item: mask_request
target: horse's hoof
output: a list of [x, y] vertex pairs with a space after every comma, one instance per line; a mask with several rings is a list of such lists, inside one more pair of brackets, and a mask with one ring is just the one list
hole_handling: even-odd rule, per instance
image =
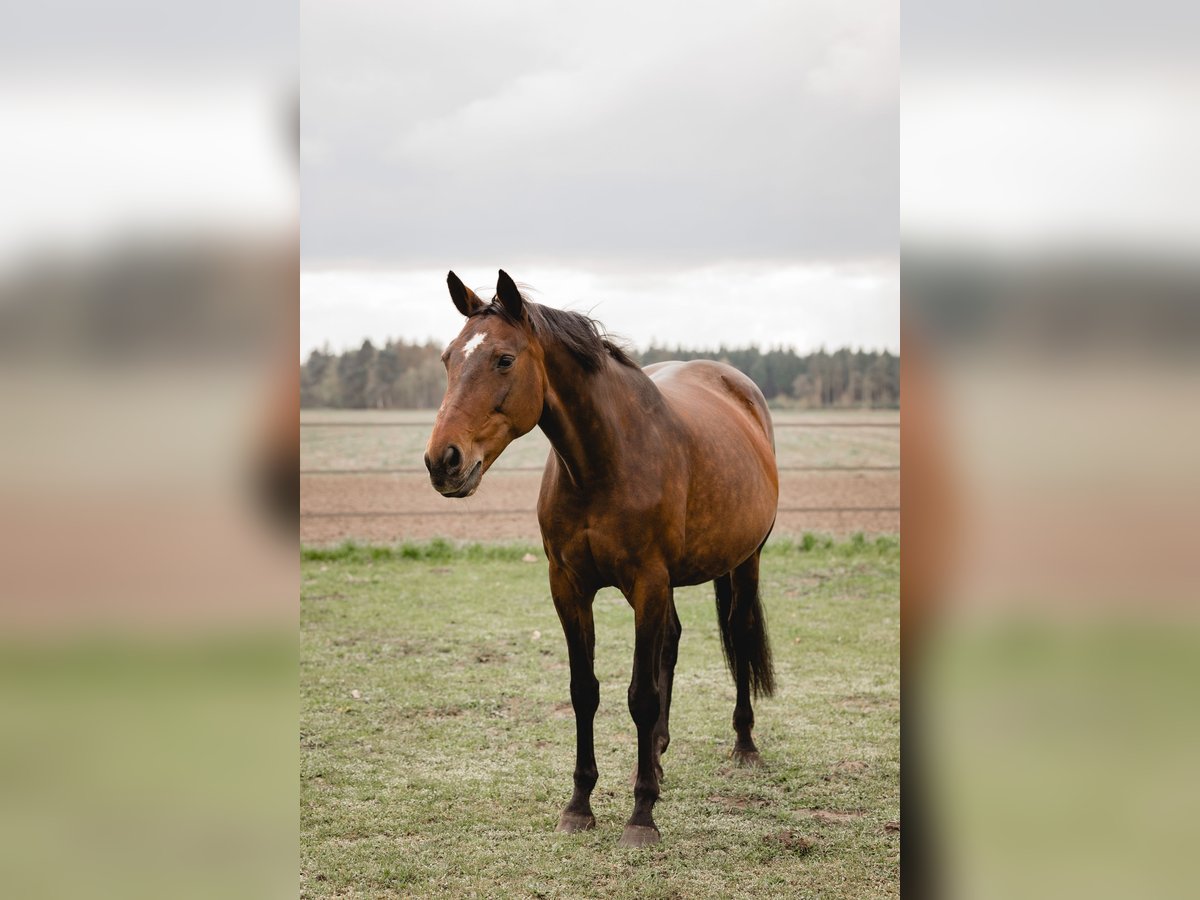
[[556, 831], [567, 833], [576, 833], [595, 828], [596, 822], [594, 815], [569, 812], [562, 812]]
[[763, 765], [762, 760], [757, 750], [748, 750], [734, 749], [730, 755], [735, 764], [741, 767], [759, 767]]
[[660, 843], [661, 837], [657, 827], [652, 826], [626, 825], [619, 843], [620, 847], [637, 848]]

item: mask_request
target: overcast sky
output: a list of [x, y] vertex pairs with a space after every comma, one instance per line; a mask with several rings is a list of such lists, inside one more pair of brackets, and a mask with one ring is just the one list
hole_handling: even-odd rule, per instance
[[635, 343], [742, 343], [898, 348], [898, 6], [893, 2], [612, 3], [585, 7], [542, 2], [406, 4], [313, 0], [302, 12], [302, 353], [327, 341], [337, 349], [388, 335], [445, 340], [461, 325], [445, 293], [445, 272], [453, 268], [469, 285], [493, 286], [498, 267], [538, 289], [541, 302], [590, 311]]

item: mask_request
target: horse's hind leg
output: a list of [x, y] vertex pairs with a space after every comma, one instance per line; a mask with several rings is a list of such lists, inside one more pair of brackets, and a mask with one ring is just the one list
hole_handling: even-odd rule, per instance
[[715, 580], [717, 607], [726, 658], [735, 681], [736, 699], [732, 722], [736, 737], [732, 758], [741, 764], [754, 765], [760, 762], [758, 751], [752, 736], [754, 721], [751, 693], [769, 695], [774, 691], [774, 680], [770, 654], [759, 596], [759, 551], [729, 573]]

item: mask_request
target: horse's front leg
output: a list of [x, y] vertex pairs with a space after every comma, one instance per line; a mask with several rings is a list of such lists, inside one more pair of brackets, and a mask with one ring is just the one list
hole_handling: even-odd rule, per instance
[[634, 787], [635, 805], [620, 842], [621, 846], [638, 847], [656, 843], [660, 840], [659, 831], [653, 819], [653, 808], [659, 796], [659, 751], [658, 728], [665, 698], [660, 688], [664, 645], [672, 619], [672, 590], [664, 573], [660, 576], [641, 578], [627, 597], [635, 612], [635, 649], [633, 671], [628, 694], [629, 710], [637, 728], [638, 740], [637, 772]]
[[551, 567], [551, 589], [554, 602], [567, 642], [570, 670], [570, 693], [576, 721], [577, 740], [573, 796], [560, 816], [557, 831], [577, 832], [595, 827], [595, 819], [590, 806], [590, 797], [598, 776], [594, 752], [593, 723], [599, 700], [599, 684], [594, 673], [594, 627], [592, 605], [595, 592], [582, 591]]

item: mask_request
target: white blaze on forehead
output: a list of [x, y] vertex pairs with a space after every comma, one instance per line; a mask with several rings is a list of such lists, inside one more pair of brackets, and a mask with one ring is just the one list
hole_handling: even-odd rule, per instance
[[465, 345], [463, 349], [464, 360], [468, 358], [484, 341], [487, 333], [481, 332], [471, 338]]

